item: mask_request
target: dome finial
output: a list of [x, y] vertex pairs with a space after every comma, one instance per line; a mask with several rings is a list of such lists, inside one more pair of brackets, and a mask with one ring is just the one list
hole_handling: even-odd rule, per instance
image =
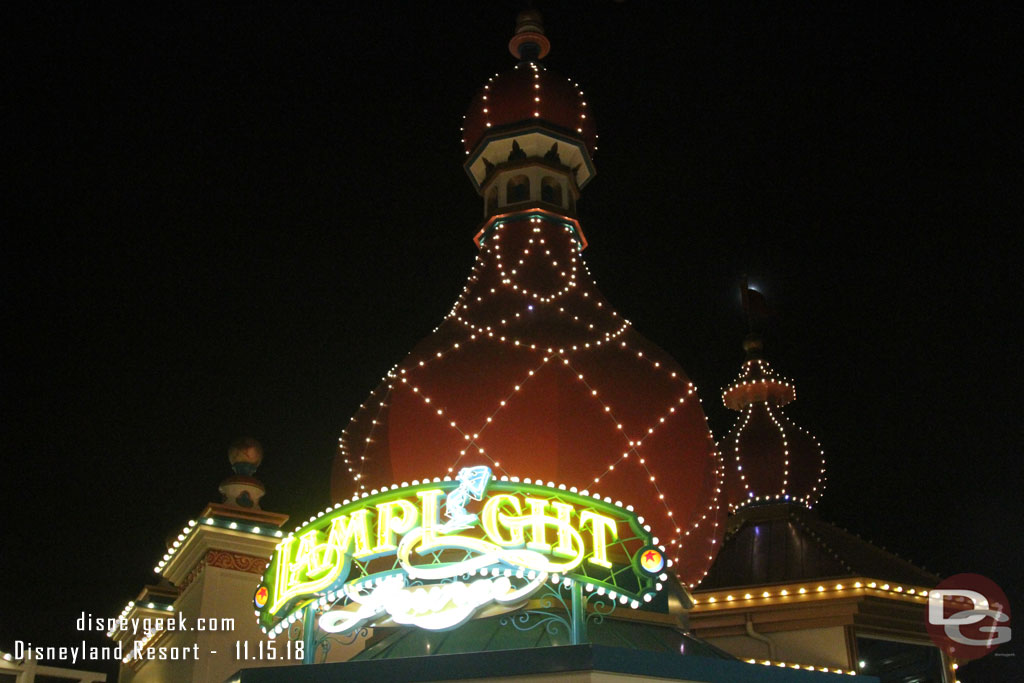
[[746, 360], [752, 360], [761, 359], [763, 351], [763, 341], [761, 335], [755, 332], [751, 332], [743, 339], [743, 348], [746, 354]]
[[219, 489], [224, 498], [224, 504], [247, 508], [260, 509], [260, 500], [265, 492], [265, 488], [261, 481], [252, 476], [261, 464], [263, 457], [263, 449], [258, 441], [250, 437], [244, 437], [233, 442], [229, 448], [228, 455], [234, 474], [221, 482]]
[[521, 12], [517, 15], [515, 34], [509, 42], [509, 49], [512, 55], [522, 61], [535, 61], [543, 58], [550, 52], [550, 41], [545, 37], [541, 13], [534, 9], [528, 9]]

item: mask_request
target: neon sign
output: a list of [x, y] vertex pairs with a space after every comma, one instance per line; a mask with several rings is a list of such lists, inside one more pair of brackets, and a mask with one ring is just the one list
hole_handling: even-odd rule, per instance
[[547, 582], [570, 586], [573, 582], [635, 608], [652, 599], [667, 578], [665, 551], [630, 506], [585, 491], [506, 477], [496, 480], [487, 466], [462, 468], [457, 477], [394, 486], [334, 507], [286, 537], [277, 547], [254, 600], [262, 629], [274, 638], [312, 606], [319, 612], [319, 629], [332, 633], [348, 633], [365, 625], [404, 624], [434, 630], [453, 629], [471, 617], [516, 610]]

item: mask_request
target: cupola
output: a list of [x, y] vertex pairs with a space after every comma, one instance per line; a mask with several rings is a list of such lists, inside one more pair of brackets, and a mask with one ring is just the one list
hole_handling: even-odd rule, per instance
[[515, 34], [509, 44], [509, 50], [519, 61], [511, 70], [491, 77], [473, 100], [464, 118], [462, 140], [467, 157], [464, 166], [475, 188], [484, 198], [485, 218], [530, 206], [536, 206], [574, 217], [580, 190], [595, 174], [591, 153], [596, 150], [597, 136], [585, 94], [577, 82], [553, 72], [539, 61], [551, 50], [539, 13], [531, 10], [519, 14]]

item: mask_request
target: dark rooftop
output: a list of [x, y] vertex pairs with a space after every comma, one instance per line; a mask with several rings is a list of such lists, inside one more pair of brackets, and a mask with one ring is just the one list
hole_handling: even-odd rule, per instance
[[821, 519], [815, 512], [797, 504], [774, 504], [746, 507], [732, 517], [722, 547], [709, 572], [697, 589], [702, 590], [803, 581], [830, 577], [861, 576], [920, 586], [934, 586], [941, 578], [902, 558]]

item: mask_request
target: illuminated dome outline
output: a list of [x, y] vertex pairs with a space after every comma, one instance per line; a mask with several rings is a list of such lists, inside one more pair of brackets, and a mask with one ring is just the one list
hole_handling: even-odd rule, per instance
[[[670, 356], [634, 331], [596, 289], [580, 253], [587, 244], [573, 210], [580, 177], [594, 175], [588, 147], [578, 131], [567, 131], [561, 108], [552, 122], [540, 115], [517, 121], [504, 119], [474, 143], [466, 167], [479, 193], [502, 187], [496, 204], [485, 204], [485, 221], [476, 238], [480, 249], [467, 283], [445, 320], [384, 378], [342, 433], [332, 475], [332, 498], [364, 495], [395, 483], [453, 475], [460, 466], [490, 465], [496, 474], [548, 482], [634, 504], [666, 548], [679, 578], [692, 586], [704, 576], [720, 545], [724, 507], [719, 505], [724, 469], [693, 384]], [[534, 61], [525, 61], [512, 70], [545, 87], [547, 71]], [[533, 181], [549, 179], [563, 183], [557, 199], [541, 194]], [[530, 193], [513, 197], [510, 183], [524, 177]], [[520, 79], [495, 78], [492, 82], [516, 85], [508, 92], [529, 92], [517, 86]]]
[[825, 488], [825, 459], [821, 445], [811, 433], [795, 424], [785, 414], [782, 408], [796, 399], [795, 386], [791, 381], [778, 375], [761, 356], [762, 343], [758, 335], [750, 335], [744, 342], [747, 358], [742, 366], [740, 376], [722, 392], [724, 406], [741, 413], [723, 443], [727, 465], [725, 493], [730, 513], [752, 504], [775, 502], [796, 502], [813, 509]]

